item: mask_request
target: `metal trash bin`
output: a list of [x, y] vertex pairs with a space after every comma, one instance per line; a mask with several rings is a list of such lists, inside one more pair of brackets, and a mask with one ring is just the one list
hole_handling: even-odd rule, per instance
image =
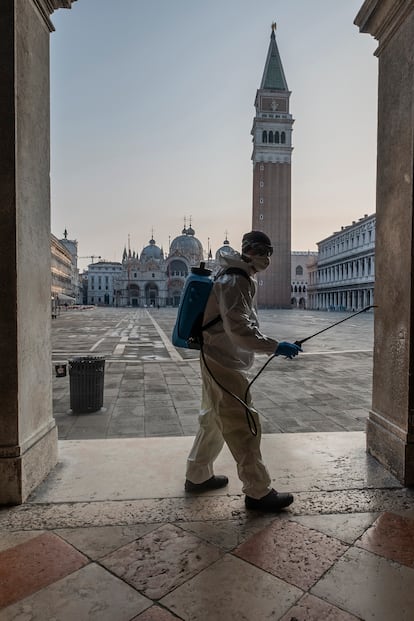
[[65, 377], [67, 374], [67, 365], [62, 363], [60, 364], [55, 365], [55, 371], [56, 377]]
[[74, 358], [69, 361], [70, 397], [70, 407], [74, 413], [83, 413], [94, 412], [102, 408], [103, 404], [104, 380], [104, 375], [105, 359], [101, 357], [86, 356]]

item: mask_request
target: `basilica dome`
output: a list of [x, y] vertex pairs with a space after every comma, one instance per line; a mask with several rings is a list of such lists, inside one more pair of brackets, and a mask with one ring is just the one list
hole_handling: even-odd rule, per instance
[[216, 252], [215, 256], [215, 260], [218, 261], [221, 254], [222, 255], [227, 255], [234, 254], [235, 250], [231, 247], [227, 237], [226, 238], [223, 243], [223, 246], [219, 248]]
[[142, 250], [140, 258], [141, 261], [147, 261], [151, 259], [163, 259], [162, 253], [163, 255], [162, 250], [156, 244], [155, 240], [152, 237], [148, 245]]
[[201, 242], [196, 238], [194, 229], [191, 226], [186, 229], [184, 227], [182, 234], [177, 237], [171, 242], [170, 251], [170, 255], [177, 254], [185, 257], [192, 263], [197, 263], [203, 260], [203, 248]]

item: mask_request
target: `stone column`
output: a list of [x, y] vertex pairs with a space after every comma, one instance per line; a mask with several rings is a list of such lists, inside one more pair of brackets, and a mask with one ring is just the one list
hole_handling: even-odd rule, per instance
[[379, 61], [377, 192], [376, 233], [376, 275], [375, 302], [378, 306], [375, 313], [373, 397], [367, 428], [367, 449], [406, 486], [414, 486], [414, 290], [412, 282], [414, 249], [413, 245], [414, 91], [414, 0], [366, 0], [356, 18], [355, 23], [362, 32], [368, 32], [380, 42], [376, 53]]
[[50, 217], [49, 44], [51, 25], [49, 15], [54, 8], [70, 6], [70, 0], [2, 0], [0, 18], [0, 192], [1, 227], [0, 232], [0, 280], [2, 287], [0, 322], [0, 504], [21, 504], [57, 462], [57, 434], [52, 412], [52, 393], [50, 280], [51, 276]]

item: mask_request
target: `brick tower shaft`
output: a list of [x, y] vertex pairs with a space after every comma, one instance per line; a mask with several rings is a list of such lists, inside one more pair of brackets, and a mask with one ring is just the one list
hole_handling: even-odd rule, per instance
[[256, 114], [254, 119], [252, 132], [254, 145], [252, 154], [253, 168], [253, 195], [252, 228], [266, 233], [272, 241], [274, 249], [270, 267], [264, 272], [258, 274], [258, 306], [265, 308], [291, 308], [290, 295], [291, 275], [291, 166], [293, 118], [289, 112], [290, 91], [288, 89], [276, 41], [275, 32], [276, 27], [273, 23], [269, 48], [261, 85], [257, 92], [255, 102]]

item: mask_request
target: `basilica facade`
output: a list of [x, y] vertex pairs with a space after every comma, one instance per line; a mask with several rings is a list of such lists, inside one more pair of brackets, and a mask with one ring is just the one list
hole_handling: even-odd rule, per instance
[[207, 267], [213, 270], [217, 267], [218, 252], [232, 252], [229, 242], [226, 237], [222, 247], [218, 249], [214, 258], [210, 251], [207, 256], [200, 241], [195, 235], [195, 231], [191, 225], [182, 230], [181, 234], [173, 239], [167, 254], [156, 242], [153, 236], [140, 253], [124, 248], [121, 262], [99, 261], [88, 266], [85, 297], [84, 301], [88, 304], [112, 306], [153, 307], [178, 306], [185, 281], [192, 268], [204, 261]]

